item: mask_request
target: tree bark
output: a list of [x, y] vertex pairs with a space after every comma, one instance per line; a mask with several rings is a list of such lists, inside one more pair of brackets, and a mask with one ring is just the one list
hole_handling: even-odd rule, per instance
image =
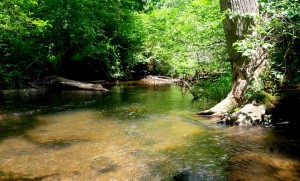
[[245, 95], [247, 88], [251, 81], [259, 79], [259, 75], [264, 71], [268, 63], [268, 55], [266, 51], [261, 47], [257, 47], [255, 56], [251, 57], [243, 56], [241, 52], [239, 52], [232, 46], [236, 41], [245, 39], [245, 35], [249, 35], [253, 34], [252, 27], [256, 25], [256, 20], [250, 16], [244, 16], [247, 14], [254, 14], [259, 15], [258, 3], [257, 0], [220, 0], [220, 5], [222, 13], [223, 12], [229, 9], [231, 12], [231, 16], [227, 15], [223, 22], [223, 24], [228, 52], [229, 57], [231, 61], [232, 69], [233, 81], [231, 90], [225, 99], [210, 109], [205, 111], [199, 112], [198, 115], [210, 115], [214, 114], [217, 115], [225, 113], [230, 111], [239, 106], [243, 103]]

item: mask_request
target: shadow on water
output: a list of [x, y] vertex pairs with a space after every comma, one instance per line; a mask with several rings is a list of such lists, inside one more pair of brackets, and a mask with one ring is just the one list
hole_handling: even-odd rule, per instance
[[[97, 98], [103, 96], [102, 93], [93, 91], [42, 91], [40, 92], [35, 90], [33, 91], [28, 91], [27, 93], [19, 94], [21, 93], [15, 94], [10, 93], [6, 95], [2, 95], [0, 101], [1, 106], [0, 109], [0, 141], [6, 138], [20, 136], [24, 135], [26, 131], [33, 129], [41, 124], [41, 122], [35, 118], [38, 115], [46, 114], [56, 112], [61, 112], [72, 109], [79, 109], [93, 104]], [[61, 146], [66, 143], [58, 144], [54, 146]]]
[[9, 137], [16, 137], [24, 135], [26, 131], [33, 129], [37, 126], [39, 125], [39, 121], [33, 117], [31, 116], [25, 116], [21, 118], [20, 117], [15, 115], [16, 116], [11, 117], [7, 117], [1, 120], [0, 121], [0, 141]]
[[258, 129], [252, 128], [242, 132], [243, 128], [229, 128], [232, 129], [241, 129], [237, 135], [232, 136], [231, 141], [235, 141], [237, 143], [235, 147], [231, 152], [229, 163], [228, 171], [230, 180], [300, 180], [300, 138], [299, 134], [300, 126], [299, 116], [300, 98], [300, 92], [290, 91], [282, 92], [282, 99], [276, 107], [271, 113], [272, 115], [272, 126], [268, 128], [260, 128]]
[[[256, 126], [258, 127], [246, 128], [241, 128], [233, 127], [228, 129], [225, 134], [228, 138], [229, 145], [231, 146], [230, 151], [229, 158], [227, 161], [228, 166], [226, 170], [228, 176], [226, 177], [230, 180], [300, 180], [300, 159], [294, 155], [275, 148], [278, 148], [278, 143], [282, 143], [282, 146], [287, 147], [291, 145], [285, 138], [279, 137], [274, 132], [273, 128], [265, 128]], [[294, 152], [299, 151], [299, 148]]]
[[286, 91], [282, 93], [283, 95], [282, 99], [277, 107], [271, 113], [273, 117], [274, 125], [273, 133], [276, 137], [280, 139], [274, 141], [273, 147], [271, 148], [273, 152], [274, 151], [280, 152], [284, 154], [292, 155], [300, 158], [300, 137], [299, 133], [300, 127], [300, 91]]

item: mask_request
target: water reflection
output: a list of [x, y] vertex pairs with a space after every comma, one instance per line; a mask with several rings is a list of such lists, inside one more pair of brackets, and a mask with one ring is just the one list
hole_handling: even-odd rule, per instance
[[296, 180], [300, 178], [299, 163], [298, 159], [282, 152], [276, 146], [279, 142], [286, 146], [285, 141], [273, 133], [273, 129], [258, 127], [246, 128], [234, 127], [230, 128], [217, 126], [214, 122], [199, 117], [194, 114], [200, 109], [210, 105], [191, 104], [191, 96], [187, 95], [183, 96], [176, 86], [157, 86], [153, 87], [135, 83], [126, 85], [122, 84], [112, 87], [112, 91], [102, 94], [94, 92], [60, 92], [39, 98], [30, 98], [18, 105], [12, 100], [3, 103], [0, 125], [0, 180], [160, 180], [179, 180], [184, 178], [190, 180]]

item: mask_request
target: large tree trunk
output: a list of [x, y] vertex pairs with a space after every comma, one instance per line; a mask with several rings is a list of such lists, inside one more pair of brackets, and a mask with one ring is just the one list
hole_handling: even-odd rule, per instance
[[264, 71], [267, 65], [268, 59], [268, 55], [265, 50], [261, 47], [256, 47], [256, 54], [253, 56], [243, 56], [241, 52], [239, 52], [232, 46], [236, 41], [244, 39], [247, 34], [253, 35], [252, 27], [256, 25], [256, 20], [250, 16], [243, 16], [246, 14], [259, 14], [258, 4], [257, 0], [220, 0], [221, 12], [225, 11], [229, 9], [231, 12], [231, 16], [227, 15], [223, 23], [228, 51], [228, 54], [232, 64], [233, 84], [232, 89], [225, 99], [211, 109], [198, 113], [201, 115], [222, 114], [228, 112], [233, 109], [239, 106], [243, 103], [245, 95], [247, 88], [251, 81], [259, 79], [259, 75]]

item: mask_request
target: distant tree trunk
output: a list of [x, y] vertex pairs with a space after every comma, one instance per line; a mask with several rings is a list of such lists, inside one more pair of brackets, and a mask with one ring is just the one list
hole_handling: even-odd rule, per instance
[[256, 56], [250, 57], [242, 56], [242, 53], [236, 51], [232, 46], [237, 40], [241, 40], [245, 38], [245, 35], [253, 33], [251, 27], [255, 26], [256, 20], [250, 16], [243, 16], [246, 14], [259, 14], [258, 4], [257, 0], [220, 0], [221, 12], [225, 11], [229, 9], [233, 13], [232, 17], [227, 16], [223, 23], [228, 51], [229, 56], [232, 65], [233, 83], [232, 89], [225, 99], [210, 109], [199, 113], [200, 115], [204, 115], [219, 114], [227, 112], [241, 105], [244, 100], [245, 95], [247, 87], [251, 81], [259, 78], [259, 76], [266, 67], [268, 62], [268, 55], [266, 51], [261, 47], [256, 47]]

